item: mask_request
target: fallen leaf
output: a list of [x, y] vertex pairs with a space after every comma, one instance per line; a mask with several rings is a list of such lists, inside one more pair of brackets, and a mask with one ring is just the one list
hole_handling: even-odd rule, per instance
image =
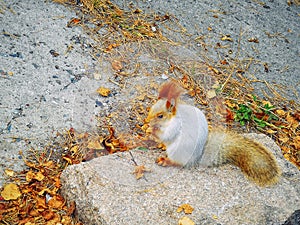
[[117, 60], [113, 60], [111, 63], [113, 70], [117, 71], [121, 71], [123, 67], [122, 62]]
[[51, 210], [44, 210], [46, 211], [42, 212], [42, 217], [43, 215], [44, 219], [48, 221], [48, 220], [53, 219], [55, 215], [53, 211]]
[[78, 24], [82, 21], [78, 18], [73, 18], [67, 23], [67, 27], [72, 27], [76, 25], [80, 25]]
[[216, 93], [214, 89], [212, 89], [208, 91], [207, 94], [207, 98], [209, 98], [210, 99], [215, 97], [216, 95]]
[[14, 176], [15, 172], [13, 170], [9, 169], [5, 169], [5, 174], [11, 177]]
[[57, 209], [63, 209], [61, 208], [65, 205], [65, 201], [62, 196], [58, 195], [56, 195], [48, 201], [48, 205], [52, 208]]
[[178, 207], [177, 212], [178, 213], [182, 212], [183, 210], [185, 214], [190, 214], [192, 213], [194, 209], [191, 205], [187, 204], [182, 204], [182, 205]]
[[232, 42], [234, 40], [229, 36], [231, 35], [223, 35], [221, 38], [222, 41], [228, 41]]
[[249, 38], [248, 41], [249, 42], [259, 43], [259, 40], [256, 38]]
[[136, 178], [137, 180], [143, 177], [144, 176], [144, 172], [148, 172], [151, 171], [144, 166], [145, 165], [139, 165], [141, 166], [136, 166], [134, 172], [133, 172], [136, 176]]
[[279, 110], [276, 110], [276, 114], [279, 116], [283, 116], [287, 113], [283, 110], [281, 109], [277, 109]]
[[178, 222], [178, 225], [195, 225], [195, 222], [193, 221], [189, 218], [185, 216], [181, 218], [180, 218]]
[[293, 129], [295, 129], [299, 126], [299, 122], [292, 116], [291, 116], [289, 112], [286, 117], [287, 122], [290, 124]]
[[226, 59], [222, 60], [219, 62], [223, 65], [227, 65], [229, 63], [225, 60]]
[[70, 216], [73, 214], [76, 208], [76, 204], [75, 201], [71, 201], [69, 204], [69, 206], [67, 210], [67, 215]]
[[100, 95], [104, 97], [109, 97], [107, 96], [111, 93], [110, 89], [102, 87], [99, 87], [97, 90], [97, 91]]
[[278, 132], [276, 130], [268, 129], [266, 132], [269, 134], [274, 134]]
[[288, 142], [290, 138], [288, 137], [284, 137], [286, 138], [279, 138], [280, 142], [284, 143]]
[[300, 136], [298, 136], [293, 139], [293, 143], [290, 145], [293, 146], [295, 147], [295, 149], [300, 150]]
[[42, 181], [45, 177], [40, 171], [36, 173], [34, 173], [34, 172], [30, 170], [30, 171], [27, 172], [26, 177], [26, 181], [29, 182], [30, 182], [34, 179], [38, 181]]
[[99, 140], [93, 140], [89, 141], [89, 142], [87, 146], [87, 148], [91, 149], [95, 149], [100, 150], [104, 149], [104, 146], [101, 144], [100, 144]]
[[42, 209], [47, 209], [46, 200], [44, 196], [36, 196], [35, 201], [35, 208]]
[[2, 190], [1, 195], [4, 199], [5, 200], [14, 200], [18, 199], [21, 195], [21, 193], [18, 186], [16, 184], [12, 183], [8, 184], [7, 183], [4, 187], [3, 192]]

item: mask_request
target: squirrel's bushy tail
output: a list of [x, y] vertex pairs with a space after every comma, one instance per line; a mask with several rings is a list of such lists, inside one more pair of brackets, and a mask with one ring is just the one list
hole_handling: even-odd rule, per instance
[[225, 163], [229, 163], [238, 166], [246, 176], [250, 180], [254, 181], [257, 185], [262, 186], [268, 186], [276, 183], [279, 179], [281, 172], [281, 170], [274, 156], [267, 148], [256, 142], [241, 135], [231, 132], [226, 132], [221, 133], [217, 132], [212, 132], [211, 138], [214, 139], [219, 136], [222, 140], [222, 143], [220, 143], [218, 151], [219, 152], [218, 159], [218, 164]]

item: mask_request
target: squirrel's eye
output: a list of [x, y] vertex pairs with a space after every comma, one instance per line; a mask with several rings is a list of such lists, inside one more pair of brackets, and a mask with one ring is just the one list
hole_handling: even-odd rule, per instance
[[163, 114], [160, 114], [156, 117], [160, 119], [163, 118]]

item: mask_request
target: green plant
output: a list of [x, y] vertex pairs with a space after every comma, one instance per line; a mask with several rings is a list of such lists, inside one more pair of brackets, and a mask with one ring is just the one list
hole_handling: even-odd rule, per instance
[[253, 115], [252, 109], [248, 106], [244, 104], [239, 104], [238, 107], [239, 107], [238, 110], [235, 111], [235, 115], [234, 117], [235, 121], [241, 122], [239, 123], [243, 126], [247, 123], [249, 123], [252, 119], [251, 120], [252, 116], [252, 113]]

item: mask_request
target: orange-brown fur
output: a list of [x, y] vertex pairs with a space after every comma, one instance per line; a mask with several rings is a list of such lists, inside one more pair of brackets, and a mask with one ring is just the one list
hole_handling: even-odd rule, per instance
[[223, 148], [225, 148], [224, 156], [228, 162], [239, 167], [244, 174], [251, 180], [260, 186], [268, 186], [276, 183], [279, 179], [281, 171], [277, 163], [275, 158], [271, 152], [262, 145], [236, 133], [231, 132], [224, 141], [225, 142]]
[[175, 81], [171, 81], [164, 84], [160, 87], [159, 96], [158, 98], [161, 99], [167, 99], [171, 104], [173, 99], [174, 100], [177, 102], [177, 99], [178, 101], [180, 95], [182, 94], [184, 90], [179, 86], [178, 85]]

